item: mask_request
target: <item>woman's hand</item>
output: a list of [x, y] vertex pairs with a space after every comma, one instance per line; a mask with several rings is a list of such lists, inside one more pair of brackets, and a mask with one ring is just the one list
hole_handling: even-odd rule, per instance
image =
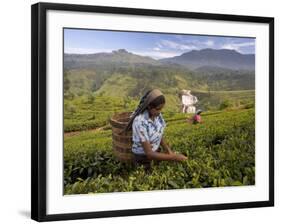
[[173, 153], [174, 160], [177, 161], [184, 161], [188, 159], [187, 157], [181, 154], [179, 154]]
[[152, 145], [148, 142], [143, 142], [141, 143], [144, 149], [146, 155], [149, 160], [158, 160], [162, 161], [166, 160], [173, 161], [183, 161], [187, 159], [188, 158], [181, 154], [177, 154], [171, 151], [170, 153], [153, 152], [151, 146]]

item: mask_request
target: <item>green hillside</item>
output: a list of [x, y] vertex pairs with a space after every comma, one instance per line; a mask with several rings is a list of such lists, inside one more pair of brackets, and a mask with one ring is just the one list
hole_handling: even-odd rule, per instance
[[113, 96], [117, 96], [123, 98], [129, 96], [130, 92], [131, 92], [135, 89], [137, 80], [133, 77], [128, 75], [116, 74], [108, 78], [98, 90], [94, 92], [94, 95], [99, 96], [108, 96], [112, 97]]
[[[70, 99], [64, 99], [64, 129], [66, 132], [84, 130], [102, 127], [108, 125], [108, 120], [114, 113], [128, 111], [134, 111], [139, 102], [139, 97], [125, 97], [127, 89], [122, 88], [122, 84], [116, 87], [108, 88], [108, 92], [104, 90], [103, 94], [91, 95], [84, 95]], [[246, 91], [220, 91], [204, 92], [194, 91], [194, 94], [198, 97], [199, 101], [197, 108], [200, 108], [206, 111], [229, 110], [247, 108], [254, 108], [254, 100], [255, 94], [253, 90], [248, 90]], [[160, 89], [164, 92], [166, 100], [166, 104], [163, 110], [163, 115], [167, 114], [172, 115], [180, 112], [180, 99], [175, 90], [171, 89], [172, 90]], [[104, 85], [106, 88], [107, 84]]]
[[105, 70], [100, 68], [94, 69], [77, 69], [66, 71], [64, 78], [64, 131], [74, 131], [91, 129], [106, 125], [107, 120], [116, 112], [125, 111], [133, 111], [138, 104], [140, 98], [148, 89], [159, 88], [164, 94], [167, 101], [163, 112], [175, 113], [180, 111], [181, 105], [179, 94], [181, 89], [191, 89], [193, 94], [197, 97], [199, 101], [196, 107], [205, 110], [203, 111], [237, 108], [249, 108], [254, 107], [255, 90], [249, 90], [216, 91], [212, 90], [208, 83], [194, 78], [194, 74], [190, 71], [177, 68], [149, 65], [132, 68], [121, 68], [113, 70]]
[[[140, 97], [143, 93], [152, 88], [157, 88], [164, 89], [166, 93], [174, 94], [182, 89], [187, 89], [203, 91], [217, 91], [226, 90], [230, 91], [237, 90], [251, 90], [255, 89], [255, 74], [254, 70], [244, 70], [238, 66], [242, 63], [248, 63], [246, 58], [250, 57], [253, 58], [253, 55], [242, 55], [234, 51], [224, 50], [219, 51], [212, 49], [207, 49], [200, 51], [192, 51], [181, 56], [185, 56], [185, 60], [188, 58], [194, 60], [196, 59], [201, 66], [193, 70], [188, 69], [188, 66], [180, 64], [167, 62], [166, 60], [156, 60], [149, 57], [134, 54], [129, 52], [124, 49], [120, 49], [110, 53], [82, 54], [64, 54], [64, 92], [66, 98], [72, 98], [78, 95], [79, 96], [86, 94], [105, 94], [112, 95], [112, 89], [116, 89], [116, 96]], [[239, 63], [231, 69], [227, 67], [223, 67], [224, 63], [219, 67], [215, 65], [209, 65], [209, 61], [215, 59], [211, 57], [226, 59], [229, 63], [233, 62], [238, 58]], [[194, 55], [191, 58], [190, 54]]]

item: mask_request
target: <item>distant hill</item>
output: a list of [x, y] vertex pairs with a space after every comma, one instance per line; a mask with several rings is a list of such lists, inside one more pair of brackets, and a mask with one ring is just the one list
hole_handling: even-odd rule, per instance
[[[113, 96], [138, 98], [148, 90], [154, 88], [158, 88], [162, 90], [168, 98], [166, 99], [174, 106], [180, 89], [188, 89], [199, 92], [222, 91], [255, 90], [255, 82], [254, 61], [252, 61], [252, 68], [248, 62], [252, 56], [247, 55], [243, 55], [235, 51], [225, 50], [217, 50], [207, 49], [199, 51], [193, 51], [174, 58], [190, 58], [193, 54], [192, 62], [199, 67], [192, 66], [193, 70], [190, 70], [188, 64], [177, 64], [175, 60], [171, 62], [167, 59], [158, 60], [134, 54], [122, 49], [108, 53], [86, 54], [64, 54], [64, 93], [66, 97], [71, 98], [74, 96], [91, 95], [102, 96]], [[215, 58], [223, 60], [225, 64], [221, 65], [214, 64]], [[231, 59], [233, 59], [232, 68], [230, 68]], [[248, 58], [241, 62], [243, 57]], [[208, 62], [207, 56], [210, 58]]]
[[209, 49], [198, 50], [194, 50], [175, 57], [156, 60], [150, 57], [138, 55], [131, 53], [124, 49], [120, 49], [109, 53], [104, 53], [104, 52], [92, 54], [64, 54], [64, 68], [68, 70], [69, 69], [85, 69], [109, 66], [113, 66], [117, 67], [124, 66], [133, 66], [145, 64], [154, 65], [164, 65], [172, 67], [183, 67], [194, 70], [200, 68], [222, 68], [234, 70], [248, 70], [255, 71], [255, 55], [251, 54], [242, 54], [234, 50], [222, 49], [219, 50], [207, 48]]
[[157, 65], [162, 63], [149, 57], [142, 56], [134, 54], [129, 52], [124, 49], [119, 49], [119, 50], [108, 53], [83, 54], [64, 54], [64, 68], [67, 69], [85, 69], [94, 68], [98, 66], [127, 66], [137, 64], [148, 64]]
[[242, 54], [234, 50], [222, 49], [219, 50], [207, 48], [208, 49], [197, 50], [193, 50], [184, 54], [170, 58], [161, 59], [160, 61], [163, 63], [169, 63], [182, 65], [188, 68], [192, 69], [196, 69], [203, 66], [219, 67], [226, 68], [234, 70], [255, 70], [255, 54]]

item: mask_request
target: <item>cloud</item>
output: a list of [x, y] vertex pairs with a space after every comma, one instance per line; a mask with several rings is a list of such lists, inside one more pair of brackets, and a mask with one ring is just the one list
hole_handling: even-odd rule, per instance
[[143, 56], [147, 56], [152, 58], [154, 59], [158, 59], [172, 57], [177, 56], [181, 53], [174, 51], [156, 51], [152, 49], [151, 51], [132, 51], [132, 53]]
[[161, 49], [157, 47], [154, 47], [153, 50], [158, 51], [162, 50]]
[[161, 40], [160, 43], [160, 47], [161, 45], [163, 49], [165, 47], [167, 48], [179, 50], [190, 50], [197, 49], [197, 45], [196, 47], [192, 42], [191, 44], [189, 43], [190, 44], [181, 43], [173, 41], [167, 40]]
[[246, 42], [242, 43], [227, 43], [221, 46], [223, 47], [220, 48], [224, 49], [235, 50], [241, 52], [241, 48], [255, 46], [255, 43], [253, 42]]
[[178, 41], [165, 40], [161, 40], [155, 44], [158, 46], [154, 49], [161, 50], [172, 49], [182, 51], [198, 50], [200, 49], [214, 47], [215, 43], [213, 40], [206, 40], [202, 41], [196, 40], [189, 40], [185, 39], [181, 36], [176, 36], [178, 40]]
[[157, 48], [163, 48], [162, 44], [159, 42], [156, 43]]
[[207, 41], [203, 43], [205, 45], [209, 47], [213, 47], [214, 45], [214, 41], [211, 40], [207, 40]]

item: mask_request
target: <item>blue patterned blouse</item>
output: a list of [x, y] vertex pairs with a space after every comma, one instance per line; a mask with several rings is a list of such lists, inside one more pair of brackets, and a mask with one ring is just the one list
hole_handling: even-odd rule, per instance
[[144, 155], [145, 153], [141, 143], [146, 141], [150, 142], [153, 151], [155, 151], [159, 148], [160, 144], [166, 124], [163, 118], [161, 112], [159, 116], [155, 117], [154, 122], [153, 120], [149, 118], [149, 114], [147, 110], [146, 109], [143, 113], [136, 116], [133, 122], [132, 126], [133, 136], [132, 141], [133, 139], [132, 152], [139, 155]]

